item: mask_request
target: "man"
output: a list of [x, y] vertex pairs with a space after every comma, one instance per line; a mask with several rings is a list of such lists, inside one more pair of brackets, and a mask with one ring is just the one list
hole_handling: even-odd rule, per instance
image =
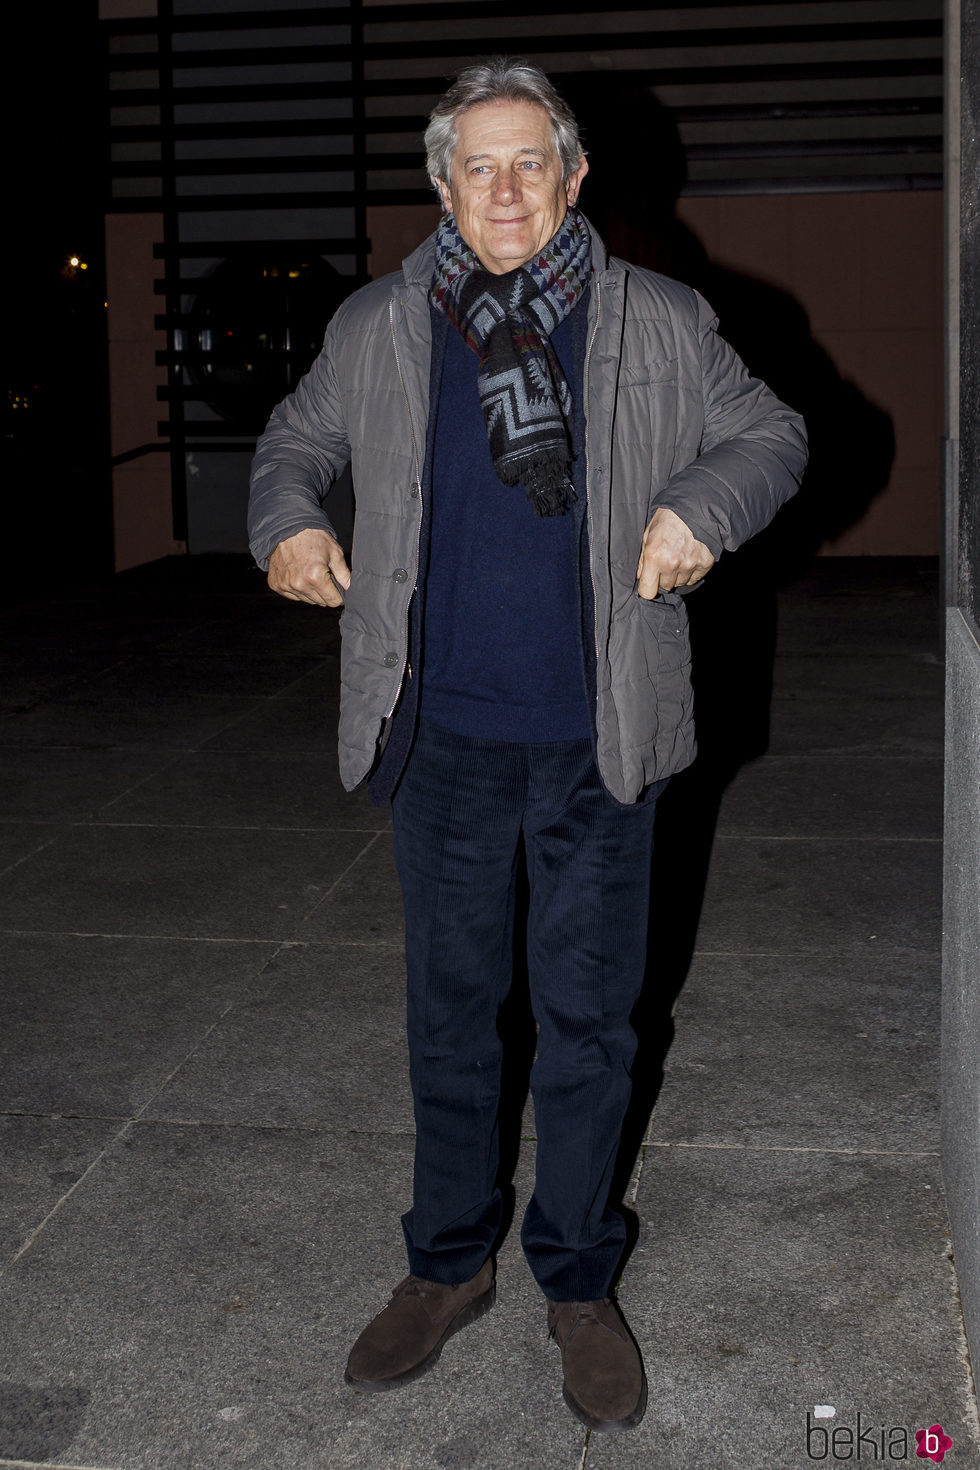
[[[250, 517], [251, 545], [274, 590], [291, 599], [344, 608], [340, 753], [343, 781], [391, 802], [396, 856], [405, 905], [410, 1066], [417, 1127], [413, 1203], [403, 1220], [410, 1273], [352, 1348], [345, 1378], [367, 1392], [402, 1386], [432, 1367], [449, 1336], [491, 1309], [501, 1200], [496, 1181], [500, 1054], [496, 1015], [509, 986], [515, 874], [522, 845], [529, 875], [528, 976], [539, 1037], [531, 1081], [537, 1131], [536, 1180], [520, 1237], [562, 1355], [565, 1402], [588, 1427], [615, 1431], [639, 1424], [647, 1398], [642, 1359], [611, 1294], [625, 1229], [607, 1196], [629, 1092], [635, 1037], [628, 1021], [643, 981], [654, 804], [668, 777], [693, 759], [684, 590], [704, 578], [718, 555], [760, 530], [797, 486], [806, 458], [801, 420], [749, 374], [715, 331], [711, 310], [689, 288], [608, 257], [576, 205], [587, 168], [573, 117], [543, 72], [499, 57], [464, 71], [433, 111], [426, 135], [429, 171], [446, 212], [438, 230], [393, 274], [353, 294], [330, 323], [321, 355], [297, 390], [274, 413], [256, 452]], [[321, 507], [326, 491], [350, 461], [358, 506], [350, 568]], [[638, 152], [636, 188], [645, 188], [645, 162]]]

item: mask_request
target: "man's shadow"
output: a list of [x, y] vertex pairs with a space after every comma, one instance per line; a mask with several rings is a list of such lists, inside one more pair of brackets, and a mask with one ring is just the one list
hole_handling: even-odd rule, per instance
[[[693, 766], [673, 779], [659, 804], [652, 871], [648, 980], [632, 1018], [638, 1038], [633, 1091], [610, 1199], [623, 1200], [662, 1084], [665, 1060], [673, 1038], [672, 1012], [692, 963], [722, 797], [741, 766], [767, 751], [779, 590], [807, 572], [821, 543], [858, 521], [889, 480], [895, 447], [892, 419], [843, 376], [813, 337], [804, 307], [785, 289], [711, 261], [700, 241], [676, 216], [676, 203], [688, 173], [675, 118], [644, 85], [642, 77], [619, 72], [594, 74], [564, 91], [580, 123], [590, 165], [581, 204], [614, 255], [674, 277], [698, 289], [719, 315], [719, 329], [753, 372], [805, 417], [811, 458], [801, 490], [764, 532], [735, 553], [724, 553], [701, 587], [687, 597], [693, 651], [698, 757]], [[502, 1140], [521, 1116], [534, 1030], [527, 1018], [526, 977], [518, 963], [513, 996], [500, 1022], [510, 1063], [506, 1064]], [[501, 1174], [512, 1178], [517, 1148], [504, 1145]], [[623, 1265], [635, 1244], [639, 1222], [624, 1208], [630, 1237]]]

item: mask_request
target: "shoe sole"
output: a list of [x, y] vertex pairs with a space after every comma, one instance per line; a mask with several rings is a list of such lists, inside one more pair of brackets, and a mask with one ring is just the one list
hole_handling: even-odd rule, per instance
[[573, 1396], [567, 1386], [563, 1383], [563, 1399], [570, 1410], [577, 1419], [593, 1431], [604, 1433], [612, 1433], [629, 1430], [636, 1427], [644, 1417], [647, 1403], [647, 1382], [644, 1374], [639, 1400], [636, 1407], [627, 1418], [612, 1420], [599, 1418], [586, 1409]]
[[442, 1336], [427, 1356], [399, 1375], [379, 1380], [354, 1379], [346, 1369], [343, 1377], [346, 1384], [362, 1392], [373, 1393], [385, 1392], [408, 1384], [418, 1379], [435, 1366], [447, 1341], [459, 1331], [486, 1315], [495, 1304], [495, 1282], [482, 1294], [460, 1310], [447, 1327]]

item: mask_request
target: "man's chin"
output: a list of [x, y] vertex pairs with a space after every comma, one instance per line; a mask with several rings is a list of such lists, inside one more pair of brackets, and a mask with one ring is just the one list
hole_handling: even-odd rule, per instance
[[489, 267], [491, 261], [494, 267], [501, 271], [508, 271], [518, 268], [536, 255], [539, 249], [536, 232], [526, 227], [518, 231], [505, 227], [492, 233], [486, 244], [486, 255], [480, 256]]

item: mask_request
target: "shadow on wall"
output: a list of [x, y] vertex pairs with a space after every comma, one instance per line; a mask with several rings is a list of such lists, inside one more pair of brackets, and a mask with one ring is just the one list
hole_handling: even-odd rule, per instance
[[579, 96], [568, 95], [580, 121], [591, 167], [582, 192], [582, 205], [615, 255], [679, 279], [700, 291], [718, 313], [720, 331], [751, 369], [806, 418], [810, 441], [810, 462], [802, 490], [765, 534], [729, 561], [752, 561], [754, 575], [764, 568], [775, 583], [788, 581], [804, 570], [824, 540], [834, 538], [862, 517], [873, 499], [888, 484], [895, 448], [891, 419], [842, 376], [812, 335], [805, 310], [790, 293], [770, 283], [713, 263], [695, 234], [676, 218], [676, 204], [687, 177], [686, 160], [673, 114], [638, 84], [632, 88], [619, 72], [591, 77]]
[[787, 290], [711, 262], [697, 237], [675, 217], [676, 202], [686, 179], [686, 161], [674, 117], [640, 82], [618, 74], [595, 75], [564, 91], [581, 126], [591, 168], [583, 189], [582, 206], [614, 254], [676, 278], [698, 289], [718, 312], [720, 330], [753, 372], [806, 418], [811, 460], [800, 492], [763, 534], [734, 554], [724, 554], [701, 588], [687, 598], [692, 634], [699, 755], [695, 764], [672, 782], [660, 804], [653, 867], [650, 958], [646, 991], [633, 1017], [639, 1038], [633, 1096], [611, 1198], [623, 1197], [663, 1079], [663, 1064], [673, 1037], [671, 1011], [691, 965], [721, 798], [741, 765], [767, 751], [779, 588], [805, 573], [822, 542], [857, 522], [888, 483], [895, 449], [892, 419], [842, 376], [811, 333], [805, 309]]

